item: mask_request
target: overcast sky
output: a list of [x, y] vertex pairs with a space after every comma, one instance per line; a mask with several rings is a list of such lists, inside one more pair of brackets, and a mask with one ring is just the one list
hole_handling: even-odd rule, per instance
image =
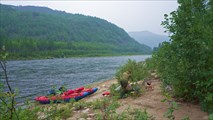
[[65, 11], [68, 13], [78, 13], [91, 16], [95, 16], [106, 20], [110, 22], [115, 24], [123, 29], [128, 32], [133, 31], [142, 31], [146, 30], [159, 34], [165, 34], [163, 27], [159, 24], [164, 20], [164, 16], [165, 12], [167, 14], [177, 9], [178, 5], [176, 0], [175, 1], [171, 0], [153, 0], [147, 1], [149, 0], [133, 1], [84, 1], [80, 0], [70, 1], [62, 1], [64, 0], [58, 1], [25, 1], [27, 0], [21, 1], [12, 1], [0, 0], [1, 5], [2, 4], [17, 5], [21, 5], [23, 6], [28, 5], [39, 6], [43, 6], [51, 8], [51, 9]]

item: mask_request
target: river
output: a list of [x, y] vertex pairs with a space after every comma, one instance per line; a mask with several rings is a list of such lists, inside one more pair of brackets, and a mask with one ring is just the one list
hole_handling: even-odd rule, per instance
[[[148, 55], [138, 55], [136, 56], [129, 56], [107, 57], [99, 57], [77, 58], [70, 58], [56, 59], [34, 60], [28, 60], [8, 61], [7, 63], [8, 75], [11, 86], [15, 89], [18, 89], [18, 95], [16, 98], [18, 103], [21, 103], [27, 99], [31, 100], [38, 96], [42, 95], [46, 95], [48, 91], [54, 86], [58, 88], [61, 86], [65, 86], [69, 89], [72, 89], [89, 84], [106, 80], [113, 78], [115, 74], [117, 69], [128, 61], [128, 59], [139, 61], [143, 61], [147, 58], [152, 56]], [[0, 68], [1, 74], [2, 77], [2, 68]], [[5, 79], [0, 79], [3, 80]]]

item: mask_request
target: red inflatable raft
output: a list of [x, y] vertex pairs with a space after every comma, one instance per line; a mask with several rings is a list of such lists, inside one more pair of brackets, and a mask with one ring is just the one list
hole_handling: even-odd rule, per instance
[[75, 99], [73, 100], [77, 101], [87, 96], [92, 94], [98, 90], [98, 88], [93, 88], [87, 89], [83, 87], [79, 87], [81, 88], [78, 88], [74, 90], [68, 90], [65, 92], [59, 95], [42, 96], [39, 96], [35, 98], [35, 100], [42, 104], [49, 104], [52, 100], [55, 103], [65, 101], [63, 102], [68, 102], [72, 99]]

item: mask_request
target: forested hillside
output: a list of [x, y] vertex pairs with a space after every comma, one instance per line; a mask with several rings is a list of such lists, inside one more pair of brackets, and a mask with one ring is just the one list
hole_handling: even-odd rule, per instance
[[113, 24], [105, 20], [99, 18], [81, 15], [79, 14], [72, 14], [61, 11], [52, 10], [48, 8], [43, 7], [25, 6], [14, 6], [4, 5], [0, 4], [0, 31], [1, 35], [0, 42], [0, 46], [5, 45], [6, 49], [9, 51], [11, 56], [15, 58], [18, 57], [31, 57], [35, 58], [44, 56], [47, 57], [60, 57], [83, 56], [112, 55], [131, 54], [147, 54], [151, 53], [151, 48], [145, 45], [141, 45], [129, 36], [124, 30]]

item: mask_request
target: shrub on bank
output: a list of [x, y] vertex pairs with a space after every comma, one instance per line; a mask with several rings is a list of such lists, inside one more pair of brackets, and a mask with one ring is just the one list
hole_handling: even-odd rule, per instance
[[135, 60], [131, 60], [129, 59], [127, 63], [119, 68], [116, 73], [115, 75], [117, 80], [120, 81], [122, 78], [123, 73], [127, 71], [130, 71], [131, 73], [131, 82], [136, 82], [144, 79], [148, 77], [149, 75], [149, 71], [148, 64], [145, 63], [147, 62], [136, 62]]

